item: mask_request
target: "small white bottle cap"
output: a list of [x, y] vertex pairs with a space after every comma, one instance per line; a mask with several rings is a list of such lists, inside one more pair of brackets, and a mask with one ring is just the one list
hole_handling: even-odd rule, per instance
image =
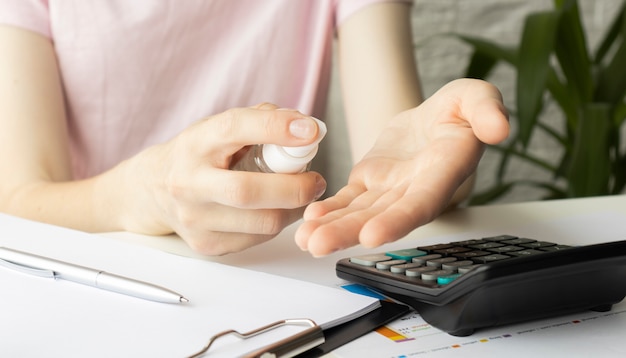
[[275, 173], [300, 173], [306, 168], [308, 164], [315, 156], [318, 150], [318, 144], [323, 139], [327, 132], [325, 123], [315, 118], [318, 125], [318, 135], [316, 140], [309, 145], [297, 147], [285, 147], [272, 144], [265, 144], [263, 147], [263, 158], [267, 166]]

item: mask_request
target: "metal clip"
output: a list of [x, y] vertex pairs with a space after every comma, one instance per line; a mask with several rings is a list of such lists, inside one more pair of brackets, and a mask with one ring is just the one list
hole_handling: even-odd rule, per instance
[[231, 334], [243, 339], [247, 339], [279, 327], [286, 325], [308, 325], [310, 328], [291, 336], [243, 356], [247, 358], [288, 358], [309, 350], [322, 344], [325, 340], [322, 329], [313, 320], [307, 319], [286, 319], [258, 328], [249, 332], [241, 333], [235, 330], [229, 330], [221, 332], [213, 336], [202, 350], [188, 357], [191, 358], [196, 358], [205, 354], [216, 340], [220, 338]]

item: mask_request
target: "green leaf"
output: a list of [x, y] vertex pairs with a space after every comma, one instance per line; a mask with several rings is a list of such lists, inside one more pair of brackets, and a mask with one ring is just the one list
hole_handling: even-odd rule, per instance
[[[626, 93], [626, 41], [622, 40], [613, 57], [609, 64], [604, 68], [600, 69], [598, 77], [598, 86], [594, 97], [597, 102], [608, 102], [614, 104], [622, 101]], [[626, 25], [624, 27], [622, 39], [626, 36]]]
[[555, 167], [549, 163], [539, 158], [533, 156], [529, 154], [524, 151], [520, 151], [516, 150], [513, 146], [502, 147], [498, 146], [491, 146], [488, 148], [502, 153], [503, 153], [508, 160], [508, 156], [514, 156], [530, 163], [549, 172], [557, 171]]
[[612, 121], [610, 107], [605, 104], [589, 104], [584, 109], [575, 141], [567, 177], [569, 185], [569, 195], [573, 197], [582, 197], [609, 194], [609, 184], [611, 176], [610, 145], [610, 134], [612, 130]]
[[543, 198], [547, 200], [555, 199], [566, 198], [567, 196], [566, 192], [560, 188], [559, 188], [551, 183], [538, 182], [534, 181], [522, 181], [519, 183], [528, 186], [543, 189], [549, 193]]
[[615, 161], [613, 170], [614, 178], [613, 187], [610, 194], [618, 194], [622, 193], [626, 187], [626, 157], [622, 156], [617, 160]]
[[569, 85], [568, 88], [571, 96], [570, 102], [585, 103], [590, 102], [594, 91], [591, 67], [585, 36], [581, 23], [578, 5], [575, 0], [569, 0], [563, 4], [557, 30], [557, 35], [558, 41], [555, 42], [555, 51], [562, 71]]
[[527, 146], [539, 113], [542, 107], [542, 99], [546, 86], [547, 77], [550, 70], [550, 56], [554, 48], [555, 36], [559, 18], [559, 12], [549, 11], [529, 15], [526, 20], [519, 50], [517, 81], [517, 101], [518, 119], [520, 123], [519, 137], [523, 145]]
[[488, 57], [498, 60], [501, 60], [514, 66], [517, 66], [517, 52], [513, 47], [502, 46], [484, 39], [458, 34], [454, 34], [457, 38], [473, 47], [475, 52], [481, 53], [481, 56]]
[[[539, 188], [546, 191], [545, 199], [622, 193], [626, 188], [626, 147], [622, 137], [626, 124], [626, 2], [622, 0], [619, 13], [611, 24], [593, 57], [589, 52], [577, 0], [554, 0], [555, 10], [527, 15], [519, 47], [514, 49], [481, 39], [460, 35], [454, 35], [474, 48], [467, 72], [468, 76], [487, 79], [498, 62], [509, 63], [517, 73], [516, 106], [510, 112], [518, 122], [516, 136], [503, 145], [487, 148], [499, 152], [499, 162], [494, 175], [496, 183], [489, 189], [472, 197], [471, 205], [487, 203], [500, 197], [519, 185]], [[560, 146], [561, 160], [556, 163], [529, 150], [530, 139], [537, 131], [546, 134]], [[512, 180], [508, 178], [509, 170], [520, 160], [552, 174], [551, 179], [545, 180], [528, 178]], [[555, 102], [551, 104], [564, 115], [565, 122], [556, 122], [564, 127], [555, 126], [553, 121], [544, 117], [542, 112], [547, 93]]]
[[624, 66], [624, 60], [626, 57], [626, 2], [617, 17], [622, 21], [616, 23], [619, 31], [607, 46], [610, 48], [615, 46], [616, 48], [612, 58], [605, 67], [600, 67], [598, 75], [598, 87], [594, 98], [600, 102], [607, 102], [615, 104], [621, 102], [626, 94], [626, 66]]
[[623, 152], [621, 142], [621, 133], [619, 129], [626, 123], [626, 103], [621, 101], [614, 110], [613, 119], [613, 123], [615, 130], [614, 137], [615, 135], [615, 143], [613, 144], [614, 156], [612, 171], [613, 177], [613, 184], [611, 190], [612, 194], [621, 194], [626, 186], [626, 154]]
[[626, 118], [626, 102], [621, 102], [616, 105], [614, 111], [614, 121], [613, 121], [615, 126], [618, 127], [622, 126], [625, 122]]
[[604, 58], [616, 41], [617, 37], [621, 34], [623, 25], [626, 17], [626, 2], [624, 2], [620, 11], [619, 11], [601, 42], [598, 48], [594, 57], [594, 63], [598, 64], [603, 62]]
[[510, 143], [505, 146], [501, 146], [495, 145], [487, 147], [487, 150], [497, 151], [501, 152], [500, 160], [495, 175], [498, 183], [503, 182], [506, 175], [509, 163], [512, 155], [511, 153], [514, 147], [515, 142], [511, 141]]
[[493, 201], [501, 197], [509, 192], [513, 187], [513, 183], [505, 183], [496, 185], [489, 189], [477, 194], [473, 195], [469, 200], [468, 205], [472, 206], [477, 205], [483, 205]]
[[567, 129], [572, 132], [577, 127], [578, 119], [578, 112], [577, 103], [571, 100], [567, 86], [560, 81], [554, 69], [551, 68], [548, 75], [546, 86], [552, 97], [563, 111], [567, 122]]
[[482, 79], [486, 79], [499, 60], [483, 52], [479, 51], [474, 51], [470, 60], [468, 67], [466, 71], [465, 77], [469, 78]]

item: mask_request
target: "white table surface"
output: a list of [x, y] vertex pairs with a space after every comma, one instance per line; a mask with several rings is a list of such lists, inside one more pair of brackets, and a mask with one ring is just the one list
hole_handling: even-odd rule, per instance
[[[496, 233], [508, 233], [514, 228], [553, 222], [560, 219], [582, 215], [607, 212], [626, 214], [626, 195], [560, 200], [527, 202], [497, 205], [480, 206], [457, 209], [444, 214], [431, 223], [415, 230], [405, 238], [387, 246], [380, 250], [391, 248], [402, 248], [429, 243], [446, 241], [449, 236], [468, 235], [487, 232]], [[193, 252], [178, 236], [148, 236], [125, 232], [110, 232], [101, 235], [114, 239], [151, 247], [179, 255], [252, 269], [327, 285], [333, 285], [339, 282], [334, 273], [334, 266], [337, 259], [368, 251], [360, 247], [356, 247], [321, 258], [314, 258], [299, 249], [293, 241], [293, 236], [299, 222], [296, 222], [272, 240], [239, 253], [218, 257], [206, 257]]]
[[[443, 214], [433, 222], [415, 230], [406, 237], [379, 250], [399, 249], [462, 238], [475, 238], [483, 234], [518, 234], [545, 240], [551, 237], [558, 236], [555, 242], [568, 243], [570, 236], [575, 244], [585, 243], [588, 237], [591, 242], [622, 240], [626, 238], [626, 195], [614, 196], [546, 201], [541, 201], [474, 207], [459, 209]], [[370, 251], [356, 247], [333, 254], [323, 258], [313, 258], [307, 253], [300, 250], [293, 241], [293, 235], [299, 223], [297, 222], [285, 230], [273, 240], [242, 252], [221, 257], [205, 257], [193, 252], [181, 239], [175, 236], [154, 237], [123, 232], [106, 233], [101, 235], [109, 238], [147, 246], [175, 254], [202, 260], [208, 260], [331, 286], [337, 286], [344, 282], [335, 276], [335, 262], [342, 258]], [[540, 352], [547, 353], [552, 345], [536, 348]], [[593, 226], [602, 226], [604, 222], [608, 227], [597, 228], [600, 235], [589, 234], [597, 232]], [[356, 342], [343, 347], [357, 347]], [[333, 351], [327, 357], [337, 357]], [[585, 336], [585, 340], [598, 338]], [[517, 356], [524, 355], [522, 349]]]

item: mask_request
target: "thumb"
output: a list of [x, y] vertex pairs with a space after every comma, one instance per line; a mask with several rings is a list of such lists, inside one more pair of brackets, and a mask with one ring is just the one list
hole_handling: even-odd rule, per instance
[[464, 96], [460, 98], [460, 111], [465, 119], [469, 122], [477, 138], [484, 143], [489, 144], [495, 144], [499, 143], [507, 138], [509, 134], [510, 128], [508, 120], [508, 114], [503, 102], [501, 93], [495, 86], [485, 81], [472, 79], [462, 79], [462, 84], [466, 86], [463, 91]]

